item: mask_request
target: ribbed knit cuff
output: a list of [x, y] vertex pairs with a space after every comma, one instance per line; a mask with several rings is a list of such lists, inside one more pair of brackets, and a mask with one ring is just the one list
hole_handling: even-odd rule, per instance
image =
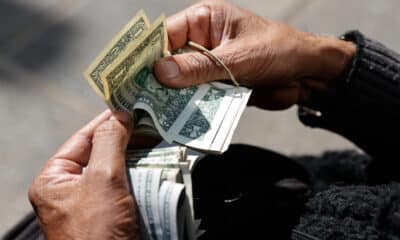
[[353, 128], [359, 126], [361, 131], [362, 126], [369, 126], [365, 121], [377, 120], [377, 124], [384, 124], [381, 119], [399, 119], [400, 108], [400, 55], [389, 49], [383, 45], [367, 38], [358, 31], [352, 31], [343, 35], [341, 39], [354, 42], [357, 47], [357, 51], [347, 74], [337, 81], [337, 84], [334, 90], [316, 97], [309, 103], [305, 106], [300, 106], [298, 113], [300, 120], [307, 126], [325, 128], [346, 135], [349, 131], [353, 133]]

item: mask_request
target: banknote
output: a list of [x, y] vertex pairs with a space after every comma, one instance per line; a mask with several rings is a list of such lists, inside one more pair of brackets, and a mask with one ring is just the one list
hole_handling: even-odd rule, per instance
[[[156, 162], [156, 160], [152, 160], [151, 162], [145, 163], [129, 164], [129, 167], [138, 168], [138, 167], [142, 168], [157, 169], [163, 169], [162, 176], [161, 175], [162, 180], [169, 180], [173, 179], [175, 183], [176, 182], [182, 182], [185, 186], [185, 191], [188, 198], [189, 205], [191, 214], [194, 216], [194, 212], [193, 199], [191, 196], [193, 196], [192, 184], [191, 173], [189, 167], [189, 162], [171, 163], [167, 163], [164, 161]], [[172, 162], [172, 158], [171, 161]]]
[[187, 155], [186, 147], [177, 146], [153, 149], [131, 150], [127, 151], [126, 156], [126, 164], [129, 169], [130, 177], [134, 195], [138, 205], [140, 214], [145, 222], [144, 226], [145, 238], [150, 239], [195, 239], [198, 234], [197, 226], [194, 217], [191, 170], [198, 158], [193, 155]]
[[155, 61], [164, 56], [167, 49], [167, 37], [165, 19], [162, 15], [137, 41], [137, 44], [130, 45], [101, 75], [102, 80], [105, 91], [105, 99], [110, 108], [128, 112], [135, 116], [134, 112], [138, 110], [145, 111], [150, 115], [157, 130], [164, 139], [169, 142], [175, 142], [201, 150], [219, 153], [225, 151], [227, 147], [225, 143], [230, 141], [227, 137], [231, 136], [231, 131], [235, 129], [233, 120], [226, 125], [224, 119], [231, 119], [232, 115], [240, 117], [243, 111], [239, 111], [237, 102], [243, 103], [238, 106], [245, 106], [251, 93], [250, 89], [219, 83], [204, 84], [183, 89], [171, 89], [160, 84], [153, 73], [153, 65]]
[[[191, 173], [191, 169], [198, 157], [192, 155], [190, 156], [187, 155], [187, 148], [180, 146], [171, 147], [151, 149], [134, 150], [126, 152], [126, 162], [127, 166], [132, 168], [141, 167], [158, 168], [163, 169], [162, 175], [164, 179], [174, 179], [178, 182], [183, 182], [185, 186], [185, 191], [187, 196], [191, 214], [194, 216], [193, 198], [191, 196], [193, 195]], [[176, 169], [179, 169], [178, 174], [176, 174]]]
[[149, 21], [143, 10], [138, 12], [138, 13], [112, 40], [109, 44], [99, 55], [88, 68], [85, 72], [85, 76], [91, 86], [98, 95], [104, 98], [104, 87], [101, 80], [100, 75], [108, 66], [114, 62], [125, 49], [129, 44], [133, 43], [135, 39], [139, 38], [150, 26]]
[[146, 209], [146, 203], [145, 199], [146, 187], [145, 180], [146, 178], [145, 173], [146, 175], [146, 170], [134, 168], [130, 168], [132, 169], [129, 169], [130, 176], [132, 189], [133, 189], [133, 195], [138, 206], [141, 218], [143, 221], [144, 225], [144, 229], [141, 229], [141, 233], [143, 236], [143, 238], [147, 239], [150, 234], [150, 229], [148, 217]]
[[250, 96], [251, 90], [241, 87], [235, 87], [217, 82], [195, 86], [183, 89], [170, 89], [159, 83], [153, 72], [153, 64], [159, 59], [168, 55], [168, 39], [165, 20], [163, 14], [150, 26], [144, 11], [140, 11], [113, 39], [110, 44], [106, 47], [87, 69], [85, 75], [92, 88], [104, 99], [110, 109], [126, 111], [135, 118], [135, 135], [146, 135], [155, 138], [162, 138], [170, 143], [175, 142], [202, 151], [213, 153], [222, 153], [228, 148], [235, 129]]
[[238, 120], [241, 116], [251, 94], [251, 90], [241, 87], [233, 87], [229, 85], [216, 82], [214, 83], [200, 85], [207, 89], [204, 95], [199, 99], [193, 100], [196, 102], [196, 106], [187, 119], [182, 120], [180, 127], [174, 137], [174, 141], [197, 150], [220, 154], [227, 150], [232, 138], [235, 129], [238, 123], [233, 120]]
[[159, 203], [158, 205], [159, 196], [158, 196], [161, 177], [162, 169], [156, 168], [132, 168], [130, 172], [132, 179], [135, 198], [137, 202], [139, 208], [144, 220], [149, 238], [153, 240], [162, 239], [161, 217], [159, 215]]
[[179, 182], [182, 182], [183, 180], [183, 178], [181, 172], [179, 168], [163, 168], [162, 170], [161, 181]]
[[147, 161], [144, 159], [153, 159], [158, 162], [166, 158], [171, 158], [175, 159], [176, 162], [180, 162], [185, 160], [187, 157], [187, 150], [185, 147], [179, 146], [175, 146], [171, 147], [158, 148], [150, 149], [128, 150], [126, 153], [126, 158], [128, 163], [132, 163], [131, 162], [135, 163], [139, 161], [143, 162]]
[[[140, 88], [136, 83], [141, 82], [133, 78], [137, 75], [142, 76], [141, 79], [142, 86], [146, 80], [147, 71], [149, 71], [155, 61], [156, 60], [162, 57], [167, 50], [168, 42], [166, 27], [165, 16], [160, 16], [144, 34], [142, 35], [120, 55], [118, 59], [107, 67], [107, 68], [100, 76], [104, 87], [106, 100], [108, 101], [117, 89], [127, 91], [119, 93], [124, 95], [120, 96], [120, 104], [124, 105], [122, 101], [124, 97], [128, 97], [125, 95], [134, 95], [136, 96]], [[128, 110], [132, 110], [132, 106], [123, 106]], [[128, 98], [126, 98], [127, 103], [133, 102]], [[122, 84], [124, 87], [120, 88]]]
[[162, 183], [160, 190], [160, 194], [159, 209], [161, 209], [161, 214], [162, 224], [164, 235], [164, 239], [173, 240], [186, 239], [182, 235], [182, 231], [178, 230], [184, 226], [180, 220], [184, 217], [177, 214], [181, 212], [182, 206], [178, 205], [183, 201], [179, 201], [183, 195], [184, 185], [182, 184], [173, 183], [166, 181]]

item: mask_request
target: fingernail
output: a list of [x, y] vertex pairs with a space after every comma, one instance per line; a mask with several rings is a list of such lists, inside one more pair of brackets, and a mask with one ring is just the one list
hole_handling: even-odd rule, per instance
[[113, 114], [110, 118], [110, 120], [117, 120], [125, 124], [129, 124], [132, 120], [132, 118], [129, 113], [123, 112], [113, 112]]
[[163, 59], [165, 60], [160, 60], [158, 68], [159, 72], [159, 76], [163, 78], [164, 79], [171, 80], [175, 80], [179, 79], [180, 75], [180, 71], [178, 66], [174, 60], [170, 59]]

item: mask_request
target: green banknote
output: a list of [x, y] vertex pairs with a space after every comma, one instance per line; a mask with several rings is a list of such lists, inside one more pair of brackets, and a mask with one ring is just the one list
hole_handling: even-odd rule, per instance
[[105, 97], [107, 102], [118, 91], [124, 90], [128, 92], [127, 95], [136, 95], [140, 90], [137, 85], [134, 84], [135, 76], [139, 74], [143, 68], [150, 68], [156, 60], [162, 57], [164, 52], [167, 51], [167, 38], [165, 17], [161, 16], [152, 25], [134, 44], [129, 46], [119, 57], [116, 61], [109, 65], [105, 71], [100, 75], [105, 92]]
[[140, 37], [149, 27], [149, 20], [142, 9], [112, 40], [109, 44], [99, 55], [88, 68], [85, 72], [85, 76], [91, 86], [98, 95], [104, 98], [104, 87], [101, 80], [100, 76], [103, 71], [116, 60], [119, 56], [126, 48], [130, 44], [136, 39]]
[[[143, 122], [143, 133], [151, 133], [154, 137], [158, 134], [169, 143], [176, 142], [200, 150], [217, 153], [225, 152], [229, 144], [234, 130], [248, 100], [251, 93], [249, 89], [218, 83], [203, 84], [183, 89], [172, 89], [164, 86], [156, 79], [153, 68], [155, 62], [168, 54], [168, 40], [165, 17], [161, 16], [146, 30], [140, 34], [136, 34], [132, 41], [123, 48], [118, 48], [118, 53], [109, 58], [103, 57], [98, 66], [91, 76], [100, 77], [105, 101], [112, 110], [124, 111], [133, 114], [138, 131]], [[138, 19], [147, 19], [139, 15]], [[120, 36], [126, 36], [122, 32]]]
[[107, 104], [116, 110], [122, 110], [131, 112], [135, 109], [142, 109], [149, 112], [155, 122], [157, 129], [161, 130], [165, 137], [166, 133], [177, 120], [197, 91], [197, 87], [179, 90], [167, 88], [161, 85], [155, 77], [153, 71], [153, 65], [156, 60], [164, 56], [167, 49], [167, 35], [166, 30], [165, 19], [163, 16], [158, 19], [146, 33], [139, 39], [137, 44], [131, 46], [121, 55], [119, 59], [107, 68], [101, 76], [105, 89], [105, 93]]

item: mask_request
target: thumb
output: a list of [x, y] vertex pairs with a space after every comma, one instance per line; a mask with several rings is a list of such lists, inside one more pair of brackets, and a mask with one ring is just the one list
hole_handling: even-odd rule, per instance
[[[163, 84], [169, 87], [176, 88], [184, 88], [216, 80], [220, 80], [230, 78], [223, 68], [218, 66], [212, 59], [200, 52], [191, 52], [189, 53], [179, 54], [164, 58], [156, 62], [154, 68], [157, 79]], [[219, 57], [217, 52], [212, 51], [212, 53]]]

